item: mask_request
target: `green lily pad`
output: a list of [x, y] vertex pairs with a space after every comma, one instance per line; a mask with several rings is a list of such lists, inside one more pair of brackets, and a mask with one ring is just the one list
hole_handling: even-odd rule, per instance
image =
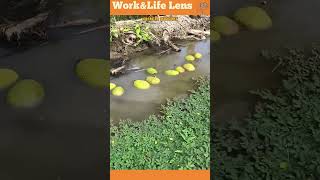
[[122, 86], [117, 86], [119, 87], [115, 87], [112, 91], [112, 94], [115, 96], [122, 96], [123, 95], [125, 91], [124, 88], [120, 87]]
[[177, 66], [175, 70], [179, 72], [180, 73], [184, 73], [185, 71], [185, 69], [183, 67], [179, 66], [178, 67]]
[[150, 84], [146, 81], [142, 80], [136, 80], [134, 81], [134, 85], [137, 89], [146, 90], [144, 89], [149, 89], [150, 88]]
[[184, 64], [183, 67], [188, 71], [195, 71], [195, 68], [193, 64], [187, 63], [188, 64]]
[[147, 82], [153, 85], [159, 84], [160, 83], [160, 79], [156, 77], [152, 76], [148, 76], [146, 79]]
[[17, 82], [11, 89], [9, 89], [7, 96], [7, 103], [16, 108], [32, 108], [37, 106], [40, 105], [43, 100], [45, 96], [45, 92], [43, 86], [35, 80], [27, 79], [26, 80], [22, 80]]
[[185, 58], [186, 61], [194, 61], [195, 59], [196, 58], [192, 55], [187, 55]]
[[156, 69], [154, 68], [149, 68], [145, 71], [148, 71], [146, 72], [152, 75], [157, 74], [158, 73]]
[[247, 27], [248, 29], [253, 30], [264, 30], [269, 28], [272, 27], [272, 21], [269, 15], [262, 9], [258, 7], [251, 6], [249, 7], [241, 8], [236, 11], [234, 15], [235, 20]]
[[196, 59], [201, 59], [202, 58], [202, 54], [200, 53], [195, 53], [194, 56]]
[[0, 69], [0, 90], [7, 88], [13, 84], [17, 81], [19, 77], [17, 73], [14, 71], [10, 69], [8, 69], [2, 68], [4, 69]]
[[179, 74], [179, 72], [175, 70], [169, 70], [165, 71], [165, 74], [171, 76], [175, 76]]
[[116, 86], [116, 84], [112, 83], [110, 83], [110, 90], [114, 89]]
[[238, 33], [239, 29], [239, 27], [237, 23], [228, 17], [224, 16], [216, 16], [214, 17], [213, 18], [213, 22], [212, 27], [213, 25], [213, 30], [221, 34], [226, 36], [230, 35], [234, 35], [234, 34]]
[[106, 60], [102, 59], [84, 59], [79, 62], [76, 66], [76, 73], [79, 78], [88, 85], [94, 87], [101, 87], [99, 88], [107, 87], [107, 83], [109, 76], [108, 70], [109, 66]]

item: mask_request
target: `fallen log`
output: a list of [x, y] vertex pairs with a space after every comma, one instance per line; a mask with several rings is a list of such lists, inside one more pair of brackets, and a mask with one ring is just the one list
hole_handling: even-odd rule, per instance
[[47, 11], [46, 13], [42, 13], [37, 15], [37, 16], [30, 18], [20, 22], [13, 22], [9, 24], [4, 24], [0, 25], [0, 37], [10, 42], [15, 41], [19, 42], [23, 37], [28, 36], [37, 36], [37, 38], [43, 39], [47, 39], [47, 36], [45, 27], [44, 23], [45, 23], [48, 17], [49, 13]]

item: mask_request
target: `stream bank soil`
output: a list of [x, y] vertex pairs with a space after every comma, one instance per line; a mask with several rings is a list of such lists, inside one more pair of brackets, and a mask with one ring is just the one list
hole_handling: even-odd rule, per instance
[[[202, 40], [207, 38], [210, 34], [210, 16], [174, 16], [176, 20], [168, 21], [163, 21], [159, 20], [155, 21], [146, 21], [143, 19], [117, 21], [113, 24], [111, 24], [111, 31], [117, 33], [110, 44], [110, 51], [111, 68], [112, 66], [111, 73], [114, 74], [118, 72], [115, 69], [120, 67], [124, 65], [127, 60], [132, 58], [137, 53], [149, 49], [153, 49], [155, 54], [162, 53], [178, 52], [182, 49], [175, 42], [178, 40]], [[142, 27], [146, 27], [148, 30], [147, 34], [150, 39], [146, 41], [140, 41], [139, 36], [135, 31], [130, 30], [126, 31], [126, 29], [134, 29], [138, 25]], [[157, 17], [154, 18], [164, 18], [155, 16]]]

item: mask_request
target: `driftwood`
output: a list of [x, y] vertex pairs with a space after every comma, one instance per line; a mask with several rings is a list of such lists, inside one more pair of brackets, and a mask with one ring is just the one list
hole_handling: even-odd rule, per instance
[[49, 28], [62, 28], [66, 27], [81, 26], [95, 24], [99, 21], [98, 20], [90, 19], [80, 19], [76, 20], [66, 21], [60, 24], [54, 25], [49, 26]]
[[78, 33], [76, 34], [79, 35], [80, 35], [92, 32], [97, 30], [106, 29], [110, 26], [107, 25], [103, 25], [101, 26], [95, 27], [82, 31]]
[[44, 23], [46, 22], [49, 13], [47, 11], [46, 13], [42, 13], [37, 15], [37, 16], [30, 18], [20, 22], [12, 22], [9, 24], [4, 24], [0, 25], [0, 36], [10, 42], [11, 41], [15, 41], [19, 42], [24, 36], [34, 36], [34, 35], [41, 39], [45, 39], [48, 37], [47, 36]]
[[125, 69], [125, 65], [123, 65], [121, 66], [116, 68], [112, 68], [110, 71], [111, 75], [115, 75], [119, 73], [119, 72], [124, 70]]

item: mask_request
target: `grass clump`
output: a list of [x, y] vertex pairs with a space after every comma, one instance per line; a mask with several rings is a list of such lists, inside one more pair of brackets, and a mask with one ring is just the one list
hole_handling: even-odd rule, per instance
[[300, 50], [291, 50], [285, 55], [281, 54], [263, 53], [264, 56], [278, 62], [277, 69], [283, 76], [282, 86], [277, 91], [261, 90], [253, 92], [263, 99], [256, 107], [255, 111], [250, 117], [245, 120], [245, 124], [240, 125], [235, 122], [231, 122], [226, 126], [213, 127], [212, 142], [213, 171], [215, 179], [228, 180], [232, 179], [241, 180], [304, 180], [317, 180], [320, 176], [320, 48], [315, 46], [308, 52]]
[[122, 121], [119, 125], [111, 127], [111, 168], [114, 169], [168, 169], [209, 169], [210, 159], [210, 144], [209, 140], [210, 136], [210, 84], [208, 78], [202, 78], [197, 81], [197, 88], [187, 98], [169, 101], [162, 108], [162, 116], [152, 116], [146, 120], [141, 122]]

